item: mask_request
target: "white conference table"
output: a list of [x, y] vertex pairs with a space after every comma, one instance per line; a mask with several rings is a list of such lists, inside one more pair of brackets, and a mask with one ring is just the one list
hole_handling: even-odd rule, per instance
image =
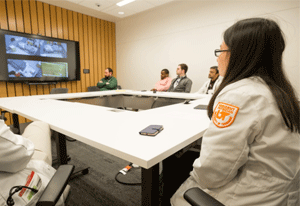
[[[205, 110], [194, 109], [194, 107], [200, 104], [208, 104], [210, 96], [197, 94], [174, 93], [129, 91], [127, 90], [115, 90], [117, 91], [75, 93], [18, 97], [0, 98], [0, 108], [34, 121], [42, 121], [48, 123], [51, 129], [115, 156], [138, 165], [142, 167], [142, 205], [158, 205], [158, 164], [165, 159], [198, 139], [203, 135], [210, 121]], [[66, 99], [118, 95], [125, 95], [151, 96], [168, 98], [195, 99], [188, 104], [181, 103], [163, 107], [135, 112], [124, 110], [120, 110], [107, 107], [85, 104], [75, 102], [61, 101], [58, 99]], [[139, 131], [152, 124], [156, 124], [163, 125], [164, 130], [154, 137], [140, 135]]]

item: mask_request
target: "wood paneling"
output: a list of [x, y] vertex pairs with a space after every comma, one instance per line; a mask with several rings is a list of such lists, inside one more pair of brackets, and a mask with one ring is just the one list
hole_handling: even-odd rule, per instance
[[85, 65], [85, 55], [86, 55], [84, 51], [84, 45], [83, 26], [83, 16], [82, 14], [78, 14], [78, 23], [79, 37], [80, 55], [81, 73], [81, 84], [82, 92], [85, 92], [86, 90], [86, 79], [84, 74], [83, 73], [83, 69], [86, 68]]
[[[22, 32], [63, 39], [79, 41], [80, 51], [81, 81], [76, 81], [59, 83], [55, 85], [28, 85], [21, 83], [14, 83], [0, 82], [0, 97], [26, 96], [31, 95], [49, 94], [52, 88], [59, 87], [65, 87], [69, 88], [69, 92], [87, 92], [87, 87], [96, 85], [99, 80], [104, 77], [104, 71], [106, 67], [111, 67], [114, 72], [114, 76], [116, 76], [116, 62], [115, 23], [110, 22], [58, 7], [34, 0], [0, 0], [0, 29]], [[11, 116], [7, 114], [7, 124], [12, 124]], [[83, 69], [90, 69], [90, 74], [83, 74]], [[20, 123], [24, 123], [27, 119], [20, 117]]]
[[[8, 29], [8, 23], [6, 7], [6, 2], [4, 1], [0, 1], [0, 28], [3, 29]], [[6, 97], [8, 96], [7, 83], [5, 82], [0, 82], [0, 97]], [[7, 124], [11, 124], [11, 118], [9, 114], [7, 112], [5, 116], [8, 120], [7, 119]]]

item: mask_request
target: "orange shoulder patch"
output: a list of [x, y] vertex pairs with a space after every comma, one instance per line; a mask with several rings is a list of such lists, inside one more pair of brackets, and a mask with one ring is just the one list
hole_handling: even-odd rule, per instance
[[218, 127], [220, 128], [224, 128], [230, 126], [234, 121], [239, 109], [239, 107], [225, 103], [221, 102], [219, 102], [216, 107], [213, 114], [212, 119], [213, 123]]

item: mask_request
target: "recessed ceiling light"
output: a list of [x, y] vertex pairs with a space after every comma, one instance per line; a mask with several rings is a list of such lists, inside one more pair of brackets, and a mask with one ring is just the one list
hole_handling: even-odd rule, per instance
[[125, 13], [123, 12], [118, 12], [118, 14], [123, 15]]
[[116, 4], [116, 5], [120, 7], [132, 2], [136, 0], [124, 0], [120, 2]]

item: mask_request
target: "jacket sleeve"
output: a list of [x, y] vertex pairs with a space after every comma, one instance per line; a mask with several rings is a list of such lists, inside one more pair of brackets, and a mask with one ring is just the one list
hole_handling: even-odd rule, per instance
[[224, 77], [220, 76], [219, 77], [214, 85], [213, 90], [213, 92], [217, 92], [216, 91], [219, 87], [221, 84], [223, 80], [223, 78]]
[[[105, 86], [106, 84], [105, 79], [103, 78], [97, 83], [97, 87], [101, 88]], [[99, 82], [102, 81], [102, 83]]]
[[114, 77], [113, 76], [109, 82], [110, 83], [106, 85], [106, 88], [110, 90], [116, 89], [117, 87], [117, 79]]
[[34, 152], [34, 144], [29, 140], [19, 135], [17, 135], [11, 132], [10, 128], [5, 124], [3, 120], [0, 120], [0, 171], [9, 172], [13, 172], [11, 173], [17, 172], [25, 168], [28, 163], [30, 160]]
[[[218, 127], [213, 122], [215, 117], [213, 116], [210, 124], [207, 130], [203, 136], [200, 157], [196, 159], [193, 165], [194, 168], [191, 175], [193, 176], [201, 187], [210, 189], [222, 187], [232, 180], [238, 173], [238, 170], [248, 161], [249, 146], [254, 140], [255, 137], [261, 129], [258, 113], [255, 109], [254, 103], [251, 101], [251, 97], [247, 96], [247, 94], [239, 94], [233, 91], [221, 95], [221, 97], [218, 96], [215, 102], [215, 113], [218, 102], [221, 102], [235, 106], [239, 108], [233, 121], [228, 127]], [[220, 121], [222, 116], [216, 115], [219, 119]]]
[[169, 93], [172, 89], [174, 82], [176, 79], [175, 77], [174, 79], [172, 79], [170, 86], [168, 90]]
[[183, 92], [187, 93], [190, 93], [192, 85], [192, 82], [189, 78], [185, 87], [185, 91]]
[[208, 84], [210, 80], [208, 81], [206, 81], [203, 85], [196, 93], [203, 94], [205, 94], [207, 89]]

